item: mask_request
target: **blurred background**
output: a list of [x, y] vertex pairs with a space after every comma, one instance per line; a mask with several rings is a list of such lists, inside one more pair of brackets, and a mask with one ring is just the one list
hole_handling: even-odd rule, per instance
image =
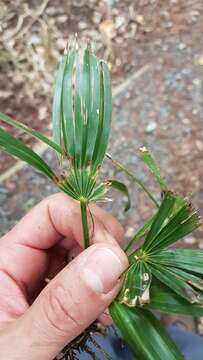
[[[6, 0], [0, 2], [0, 110], [46, 134], [51, 135], [51, 110], [54, 76], [60, 57], [67, 43], [69, 37], [77, 33], [79, 38], [88, 38], [93, 42], [96, 53], [107, 61], [112, 72], [114, 103], [113, 123], [109, 151], [115, 159], [120, 160], [132, 170], [158, 195], [159, 191], [139, 158], [139, 147], [145, 145], [151, 149], [171, 187], [183, 194], [193, 192], [192, 200], [203, 216], [203, 0], [197, 0], [79, 0], [48, 0], [40, 1]], [[28, 167], [1, 152], [0, 160], [0, 234], [4, 233], [20, 219], [33, 205], [46, 196], [56, 191], [48, 181]], [[105, 205], [124, 225], [126, 232], [126, 239], [130, 238], [139, 225], [151, 215], [152, 205], [146, 196], [120, 172], [112, 167], [111, 163], [105, 160], [102, 176], [124, 180], [129, 187], [132, 200], [132, 208], [127, 214], [123, 214], [124, 200], [117, 192], [111, 195], [115, 199], [111, 204]], [[24, 141], [45, 157], [49, 164], [55, 167], [57, 163], [55, 155], [39, 144], [20, 132], [12, 129], [12, 133]], [[184, 246], [203, 248], [203, 232], [201, 228], [193, 235], [184, 239]], [[198, 323], [199, 332], [203, 333], [203, 320]]]

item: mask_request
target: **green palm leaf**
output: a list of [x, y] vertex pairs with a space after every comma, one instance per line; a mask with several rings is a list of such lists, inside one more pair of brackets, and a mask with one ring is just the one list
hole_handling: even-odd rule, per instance
[[121, 291], [119, 295], [119, 299], [120, 303], [126, 304], [130, 307], [133, 307], [137, 305], [142, 305], [149, 302], [149, 289], [151, 282], [152, 278], [150, 268], [143, 262], [137, 261], [131, 265], [125, 276], [123, 284]]
[[61, 146], [64, 144], [68, 156], [72, 159], [74, 166], [81, 168], [91, 166], [94, 173], [102, 162], [106, 152], [111, 124], [112, 105], [111, 84], [108, 66], [102, 61], [97, 59], [91, 50], [88, 45], [83, 52], [76, 43], [69, 47], [68, 53], [63, 56], [58, 72], [55, 85], [53, 108], [53, 127], [54, 141]]
[[165, 359], [176, 360], [183, 360], [183, 357], [172, 340], [169, 336], [166, 331], [161, 325], [158, 319], [149, 311], [145, 309], [137, 308], [130, 308], [114, 300], [110, 307], [110, 313], [112, 317], [114, 323], [119, 329], [124, 339], [127, 343], [136, 359], [153, 360], [161, 360]]
[[154, 251], [160, 250], [161, 249], [172, 244], [181, 239], [192, 232], [199, 227], [199, 220], [197, 214], [195, 213], [183, 223], [178, 226], [176, 230], [176, 233], [175, 231], [159, 241], [159, 237], [157, 238], [157, 242], [151, 250]]
[[171, 213], [173, 209], [176, 199], [173, 193], [168, 191], [165, 195], [161, 205], [157, 214], [153, 222], [149, 232], [146, 237], [145, 242], [144, 240], [143, 250], [147, 251], [149, 249], [156, 238], [165, 222]]
[[[157, 214], [153, 222], [150, 230], [146, 237], [142, 248], [146, 252], [150, 253], [156, 252], [160, 250], [165, 247], [169, 246], [190, 233], [194, 230], [200, 225], [199, 220], [197, 213], [186, 200], [182, 199], [180, 202], [180, 198], [176, 196], [171, 192], [167, 192], [165, 195], [161, 205]], [[180, 208], [181, 204], [183, 206]]]
[[[171, 219], [169, 219], [169, 222], [163, 227], [158, 235], [153, 239], [153, 243], [151, 243], [150, 248], [150, 253], [159, 251], [159, 250], [164, 248], [172, 244], [181, 239], [185, 236], [189, 234], [196, 229], [199, 225], [199, 219], [197, 214], [194, 210], [194, 212], [186, 205]], [[142, 247], [145, 248], [145, 246]]]
[[195, 273], [203, 274], [203, 251], [202, 251], [198, 249], [164, 249], [153, 255], [152, 254], [151, 258], [154, 262], [160, 264], [168, 266], [173, 267], [181, 268]]
[[62, 101], [62, 96], [63, 80], [64, 72], [66, 64], [67, 59], [64, 57], [61, 62], [56, 76], [54, 92], [53, 107], [52, 119], [53, 131], [53, 139], [56, 144], [60, 147], [63, 147], [64, 145], [62, 138], [62, 124], [63, 120]]
[[104, 62], [100, 62], [99, 67], [100, 65], [100, 96], [99, 119], [99, 124], [96, 137], [92, 159], [94, 166], [95, 167], [99, 166], [103, 160], [105, 155], [108, 142], [109, 135], [111, 123], [112, 111], [112, 101], [111, 82], [108, 67]]
[[203, 291], [203, 279], [189, 272], [179, 268], [172, 267], [168, 267], [166, 268], [170, 269], [171, 273], [173, 273], [175, 277], [177, 277], [188, 283], [190, 285], [197, 290]]
[[187, 300], [188, 302], [193, 303], [199, 303], [200, 301], [199, 296], [199, 292], [197, 291], [186, 281], [170, 268], [168, 268], [164, 266], [150, 262], [150, 269], [152, 273], [157, 279], [170, 288], [181, 297]]
[[37, 154], [28, 147], [25, 145], [1, 128], [0, 129], [0, 149], [1, 149], [27, 163], [43, 174], [50, 178], [52, 181], [57, 182], [57, 178], [56, 176], [49, 166], [46, 164], [44, 160], [40, 158]]
[[[75, 41], [70, 44], [68, 51], [63, 56], [57, 75], [55, 85], [53, 107], [53, 132], [54, 140], [60, 147], [64, 147], [66, 155], [70, 161], [70, 170], [69, 174], [64, 181], [63, 186], [67, 193], [75, 193], [71, 196], [80, 201], [82, 217], [83, 231], [86, 247], [89, 243], [87, 217], [87, 206], [90, 201], [97, 201], [101, 199], [108, 189], [108, 185], [104, 183], [97, 186], [96, 182], [100, 167], [106, 152], [111, 124], [112, 106], [111, 81], [107, 64], [100, 60], [93, 54], [89, 45], [83, 48]], [[123, 186], [122, 190], [126, 191]]]
[[[92, 53], [90, 57], [90, 51], [88, 51], [86, 55], [88, 58], [88, 62], [89, 66], [87, 67], [88, 73], [87, 79], [88, 79], [86, 83], [90, 90], [88, 91], [89, 95], [89, 108], [88, 123], [86, 147], [86, 151], [84, 152], [86, 155], [86, 161], [88, 162], [92, 160], [92, 158], [95, 146], [96, 136], [99, 128], [100, 116], [101, 115], [100, 110], [101, 83], [100, 82], [100, 68], [98, 65], [98, 59]], [[111, 119], [109, 119], [109, 126], [111, 123]]]
[[143, 306], [152, 310], [157, 310], [166, 313], [178, 314], [194, 316], [203, 316], [203, 304], [202, 302], [203, 298], [203, 294], [200, 294], [200, 298], [201, 302], [200, 304], [192, 304], [186, 300], [179, 296], [168, 287], [163, 284], [159, 282], [153, 282], [150, 291], [150, 303]]
[[108, 190], [108, 185], [105, 184], [107, 183], [103, 183], [94, 188], [92, 192], [91, 191], [91, 196], [89, 197], [89, 201], [94, 202], [96, 202], [104, 199], [104, 196]]
[[48, 138], [39, 132], [18, 121], [13, 120], [11, 117], [0, 112], [0, 120], [7, 124], [8, 124], [30, 135], [46, 144], [57, 152], [61, 154], [63, 153], [63, 152], [60, 146], [59, 146]]

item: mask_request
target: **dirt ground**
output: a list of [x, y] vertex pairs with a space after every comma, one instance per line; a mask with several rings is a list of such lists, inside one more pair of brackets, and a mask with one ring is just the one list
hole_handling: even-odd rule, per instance
[[[145, 145], [151, 149], [160, 165], [168, 181], [174, 189], [184, 194], [191, 191], [193, 200], [203, 216], [203, 26], [203, 2], [199, 0], [138, 0], [107, 1], [85, 0], [69, 1], [65, 0], [27, 1], [0, 1], [0, 110], [47, 134], [50, 134], [51, 104], [54, 75], [60, 55], [67, 43], [67, 38], [77, 32], [79, 37], [88, 37], [93, 41], [97, 53], [108, 61], [111, 68], [115, 95], [113, 125], [109, 153], [127, 165], [158, 194], [158, 190], [139, 159], [139, 147]], [[19, 173], [14, 171], [12, 176], [5, 176], [6, 172], [14, 166], [15, 161], [8, 156], [1, 153], [0, 160], [0, 214], [1, 234], [7, 231], [32, 206], [45, 196], [56, 191], [50, 183], [41, 176], [25, 166]], [[107, 179], [114, 177], [124, 180], [129, 186], [132, 199], [132, 209], [126, 214], [122, 213], [123, 200], [117, 193], [113, 194], [115, 201], [105, 207], [114, 213], [126, 228], [126, 239], [130, 238], [137, 227], [151, 214], [152, 206], [144, 194], [132, 184], [106, 160], [102, 176]], [[195, 234], [184, 240], [184, 246], [203, 248], [203, 231], [201, 227]], [[51, 165], [56, 166], [56, 158], [49, 151], [45, 151], [44, 156]], [[26, 135], [13, 131], [17, 136], [33, 146], [33, 141]]]

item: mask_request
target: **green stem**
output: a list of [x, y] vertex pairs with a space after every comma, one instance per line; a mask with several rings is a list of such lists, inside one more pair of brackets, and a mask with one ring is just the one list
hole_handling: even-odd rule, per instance
[[110, 156], [112, 155], [106, 154], [107, 157], [111, 160], [114, 165], [114, 166], [123, 171], [135, 182], [140, 186], [149, 197], [154, 203], [155, 204], [157, 208], [159, 208], [159, 204], [158, 203], [154, 197], [142, 181], [138, 178], [127, 168], [122, 164], [116, 160], [115, 160]]
[[83, 233], [84, 245], [85, 248], [88, 248], [90, 245], [89, 230], [87, 218], [87, 202], [82, 199], [80, 201], [81, 216], [82, 222]]

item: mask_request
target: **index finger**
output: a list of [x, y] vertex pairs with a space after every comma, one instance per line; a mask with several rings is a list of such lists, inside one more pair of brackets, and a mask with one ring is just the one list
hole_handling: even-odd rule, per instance
[[[78, 202], [61, 193], [50, 196], [36, 206], [8, 233], [0, 240], [0, 269], [4, 276], [4, 280], [9, 277], [11, 285], [15, 283], [15, 288], [20, 288], [23, 293], [28, 293], [34, 289], [40, 280], [44, 278], [47, 269], [50, 262], [50, 252], [48, 250], [58, 244], [62, 245], [67, 250], [78, 244], [82, 247], [83, 240], [80, 211], [80, 207]], [[102, 210], [92, 207], [91, 210], [94, 220], [94, 224], [93, 242], [99, 240], [108, 241], [106, 233], [110, 232], [114, 238], [111, 239], [117, 238], [120, 243], [122, 236], [122, 228], [113, 217]], [[10, 298], [16, 298], [16, 303], [18, 303], [16, 292], [9, 286]], [[5, 281], [1, 281], [0, 288], [0, 294], [4, 294], [5, 290]], [[6, 301], [7, 306], [8, 299], [2, 299]], [[92, 224], [90, 215], [89, 220]]]
[[[82, 245], [82, 229], [79, 202], [62, 193], [58, 193], [51, 196], [42, 201], [36, 206], [8, 233], [4, 237], [17, 243], [39, 249], [44, 250], [51, 248], [63, 238], [67, 238], [65, 246], [67, 249], [72, 248], [73, 242], [77, 241], [81, 247]], [[90, 208], [92, 215], [87, 217], [91, 229], [90, 233], [97, 236], [97, 231], [107, 231], [117, 240], [120, 245], [122, 244], [123, 234], [123, 230], [120, 224], [107, 212], [93, 205]], [[93, 220], [94, 226], [92, 223]]]

